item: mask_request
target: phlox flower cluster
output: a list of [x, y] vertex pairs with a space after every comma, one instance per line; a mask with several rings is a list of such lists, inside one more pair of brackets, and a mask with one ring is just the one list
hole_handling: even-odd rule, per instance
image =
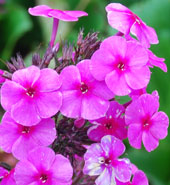
[[[84, 39], [82, 30], [81, 30], [75, 46], [55, 44], [55, 40], [58, 28], [59, 20], [66, 21], [78, 21], [78, 17], [87, 16], [87, 13], [82, 11], [65, 11], [51, 8], [45, 5], [37, 6], [33, 8], [29, 8], [29, 13], [34, 16], [42, 16], [48, 18], [53, 18], [53, 29], [51, 39], [48, 47], [43, 57], [36, 53], [33, 56], [31, 66], [25, 67], [23, 58], [18, 55], [16, 59], [12, 58], [12, 62], [6, 62], [9, 72], [0, 70], [1, 98], [1, 104], [5, 111], [0, 126], [0, 148], [7, 153], [11, 153], [18, 161], [16, 165], [12, 170], [6, 168], [8, 166], [0, 163], [0, 176], [2, 185], [83, 185], [148, 185], [149, 181], [143, 171], [139, 169], [127, 157], [121, 156], [126, 152], [128, 155], [128, 150], [123, 143], [125, 139], [129, 142], [130, 146], [136, 149], [141, 149], [142, 143], [147, 152], [155, 150], [159, 145], [159, 141], [165, 138], [168, 133], [169, 120], [167, 114], [159, 110], [159, 95], [156, 90], [149, 94], [147, 89], [151, 76], [150, 68], [157, 67], [166, 72], [167, 68], [163, 58], [159, 58], [149, 50], [151, 44], [158, 44], [158, 38], [155, 30], [147, 25], [136, 15], [126, 7], [118, 3], [110, 3], [106, 8], [108, 23], [113, 28], [119, 30], [117, 34], [107, 38], [102, 41], [98, 39], [98, 33], [89, 33]], [[118, 101], [124, 96], [129, 96], [130, 100], [122, 104]], [[52, 69], [48, 67], [52, 59], [55, 59], [56, 66]], [[58, 52], [61, 48], [63, 52], [61, 57]]]

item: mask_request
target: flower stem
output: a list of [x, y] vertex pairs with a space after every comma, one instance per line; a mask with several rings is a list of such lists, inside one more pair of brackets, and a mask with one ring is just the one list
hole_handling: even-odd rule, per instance
[[50, 46], [53, 47], [54, 45], [54, 44], [56, 37], [58, 29], [59, 21], [59, 19], [54, 18], [53, 21], [53, 26], [51, 38], [50, 42]]

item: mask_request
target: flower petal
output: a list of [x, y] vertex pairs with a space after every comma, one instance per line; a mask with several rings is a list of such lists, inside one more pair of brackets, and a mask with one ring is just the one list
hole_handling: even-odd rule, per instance
[[147, 86], [150, 80], [151, 73], [148, 67], [146, 66], [140, 68], [136, 67], [131, 67], [131, 68], [128, 72], [127, 70], [125, 74], [125, 78], [126, 80], [128, 85], [133, 89], [141, 89]]
[[47, 14], [51, 11], [51, 8], [46, 5], [41, 5], [37, 6], [33, 8], [29, 8], [28, 10], [29, 14], [33, 15], [34, 16], [38, 16], [51, 17]]
[[137, 149], [140, 149], [141, 148], [142, 138], [142, 129], [140, 124], [130, 124], [128, 130], [128, 139], [131, 146]]
[[48, 118], [56, 114], [59, 110], [62, 104], [62, 95], [60, 91], [56, 91], [52, 92], [42, 92], [38, 95], [40, 96], [36, 98], [35, 102], [38, 115], [42, 118]]
[[138, 185], [149, 185], [148, 180], [144, 172], [140, 170], [138, 170], [134, 175], [132, 182], [133, 184]]
[[24, 88], [20, 85], [12, 81], [8, 81], [10, 80], [7, 81], [2, 85], [1, 90], [1, 104], [4, 109], [9, 111], [10, 109], [11, 111], [12, 106], [16, 104], [21, 98], [22, 100], [22, 94], [26, 92], [25, 91]]

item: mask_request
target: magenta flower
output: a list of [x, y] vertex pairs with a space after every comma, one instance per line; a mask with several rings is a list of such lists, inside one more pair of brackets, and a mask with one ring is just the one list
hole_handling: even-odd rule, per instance
[[1, 167], [0, 168], [0, 179], [2, 179], [2, 181], [0, 183], [2, 185], [16, 185], [16, 183], [14, 179], [14, 173], [15, 169], [12, 169], [9, 173], [9, 171]]
[[0, 126], [0, 147], [6, 152], [10, 153], [12, 152], [15, 157], [20, 160], [21, 159], [25, 159], [27, 156], [29, 151], [35, 147], [40, 146], [48, 146], [54, 141], [56, 137], [55, 122], [50, 118], [46, 119], [42, 119], [37, 125], [33, 126], [24, 126], [17, 123], [12, 119], [10, 113], [8, 112], [7, 111], [3, 117], [2, 122]]
[[125, 149], [125, 147], [122, 141], [118, 139], [113, 136], [107, 135], [108, 136], [104, 136], [101, 140], [101, 145], [100, 143], [96, 144], [92, 144], [87, 151], [84, 156], [85, 164], [83, 171], [84, 173], [89, 175], [92, 176], [99, 175], [99, 177], [95, 180], [96, 185], [111, 185], [115, 184], [115, 180], [117, 179], [122, 182], [126, 182], [130, 180], [131, 174], [131, 165], [129, 160], [125, 158], [121, 159], [117, 158], [124, 153]]
[[159, 101], [158, 96], [156, 96], [148, 94], [143, 94], [136, 100], [131, 103], [127, 108], [125, 114], [125, 121], [128, 126], [129, 124], [128, 133], [128, 137], [130, 145], [135, 148], [139, 149], [141, 148], [141, 144], [143, 141], [144, 146], [148, 152], [149, 152], [157, 148], [159, 144], [159, 139], [164, 139], [167, 135], [167, 131], [169, 124], [169, 120], [167, 115], [163, 112], [158, 112], [159, 106]]
[[91, 70], [92, 74], [97, 80], [101, 81], [105, 80], [108, 87], [114, 94], [122, 96], [127, 95], [133, 90], [140, 89], [146, 87], [149, 82], [150, 78], [150, 71], [148, 66], [146, 65], [148, 61], [148, 54], [146, 49], [141, 46], [138, 42], [130, 41], [127, 42], [124, 38], [117, 36], [113, 36], [104, 40], [101, 44], [100, 49], [96, 51], [93, 55], [91, 59]]
[[34, 16], [41, 16], [49, 18], [53, 18], [53, 29], [50, 44], [51, 47], [55, 46], [54, 45], [55, 40], [58, 28], [59, 20], [71, 22], [74, 21], [78, 21], [78, 18], [83, 16], [87, 16], [88, 14], [86, 12], [82, 11], [66, 11], [56, 9], [52, 9], [46, 5], [40, 5], [33, 8], [29, 8], [29, 13]]
[[67, 67], [62, 70], [61, 75], [60, 75], [63, 82], [61, 89], [63, 96], [63, 101], [62, 106], [60, 110], [63, 115], [68, 117], [75, 118], [82, 118], [91, 120], [96, 119], [97, 119], [104, 116], [107, 111], [109, 107], [109, 99], [113, 98], [113, 94], [107, 87], [105, 83], [106, 82], [100, 82], [94, 79], [90, 72], [89, 68], [90, 60], [83, 60], [75, 66], [72, 65]]
[[110, 102], [110, 106], [106, 114], [106, 116], [96, 120], [90, 122], [94, 125], [91, 127], [90, 127], [87, 133], [90, 139], [94, 141], [100, 141], [103, 136], [108, 135], [112, 135], [116, 137], [121, 140], [126, 138], [127, 136], [127, 129], [125, 128], [126, 124], [125, 126], [124, 116], [122, 115], [125, 111], [124, 107], [115, 101], [111, 101], [113, 102]]
[[149, 185], [148, 180], [144, 172], [140, 170], [138, 170], [132, 175], [134, 175], [131, 183], [129, 180], [129, 182], [123, 183], [117, 180], [116, 183], [116, 185]]
[[1, 92], [1, 104], [6, 111], [11, 111], [11, 116], [16, 122], [26, 126], [36, 125], [42, 118], [48, 118], [56, 114], [61, 106], [62, 100], [62, 95], [60, 91], [57, 90], [61, 87], [61, 82], [57, 73], [57, 72], [51, 69], [44, 69], [40, 70], [39, 68], [34, 66], [30, 66], [30, 67], [16, 71], [12, 77], [12, 81], [7, 81], [2, 85]]
[[108, 21], [111, 27], [112, 27], [123, 33], [125, 36], [129, 36], [130, 32], [131, 33], [136, 36], [141, 43], [148, 48], [150, 47], [150, 44], [158, 44], [159, 42], [157, 36], [157, 35], [154, 29], [148, 26], [136, 15], [133, 12], [123, 5], [119, 3], [112, 3], [106, 6], [106, 8]]
[[49, 148], [45, 147], [38, 147], [29, 152], [28, 158], [17, 163], [15, 170], [15, 176], [16, 184], [19, 185], [29, 185], [33, 184], [40, 185], [71, 185], [72, 181], [71, 179], [73, 174], [73, 170], [71, 165], [68, 159], [63, 156], [59, 154], [55, 155], [54, 151]]

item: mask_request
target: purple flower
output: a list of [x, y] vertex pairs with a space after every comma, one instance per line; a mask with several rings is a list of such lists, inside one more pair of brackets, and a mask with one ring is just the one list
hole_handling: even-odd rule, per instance
[[71, 22], [74, 21], [78, 21], [78, 18], [83, 16], [87, 16], [88, 14], [86, 12], [82, 11], [69, 11], [56, 9], [52, 9], [46, 5], [40, 5], [33, 8], [29, 8], [29, 13], [34, 16], [41, 16], [49, 18], [53, 18], [53, 29], [50, 43], [51, 47], [53, 47], [55, 40], [58, 28], [59, 20]]
[[111, 101], [113, 102], [110, 102], [110, 106], [106, 114], [106, 116], [96, 120], [90, 122], [94, 125], [91, 127], [90, 127], [87, 133], [90, 139], [94, 141], [100, 141], [103, 136], [108, 135], [112, 135], [118, 138], [119, 139], [125, 139], [127, 136], [127, 129], [125, 128], [126, 124], [125, 126], [124, 116], [121, 114], [124, 114], [125, 110], [124, 107], [115, 101]]
[[36, 125], [42, 118], [48, 118], [56, 114], [61, 106], [62, 102], [62, 95], [60, 91], [57, 90], [61, 87], [61, 82], [57, 73], [57, 72], [51, 69], [44, 69], [40, 70], [40, 69], [34, 66], [30, 66], [30, 67], [16, 71], [12, 77], [12, 81], [7, 81], [2, 85], [1, 92], [1, 104], [6, 111], [11, 111], [11, 116], [16, 122], [26, 126]]
[[75, 118], [82, 118], [91, 120], [96, 119], [97, 119], [104, 116], [107, 111], [109, 107], [109, 99], [113, 98], [113, 94], [107, 87], [105, 83], [106, 82], [100, 82], [94, 79], [90, 72], [89, 68], [90, 60], [83, 60], [75, 66], [72, 65], [67, 67], [62, 70], [61, 74], [61, 78], [63, 82], [61, 89], [63, 96], [63, 101], [62, 106], [60, 110], [63, 115], [68, 117]]
[[159, 139], [164, 139], [167, 135], [168, 131], [169, 121], [168, 116], [163, 112], [158, 112], [159, 106], [159, 101], [158, 96], [147, 94], [143, 94], [136, 100], [131, 103], [127, 108], [125, 114], [125, 121], [128, 126], [129, 124], [128, 133], [128, 137], [130, 145], [135, 148], [139, 149], [141, 148], [141, 144], [143, 141], [144, 146], [149, 153], [151, 151], [158, 147], [159, 143]]
[[154, 29], [148, 26], [136, 15], [133, 12], [123, 5], [118, 3], [112, 3], [106, 6], [106, 8], [108, 21], [110, 25], [111, 26], [121, 32], [127, 36], [131, 33], [136, 36], [141, 43], [148, 48], [149, 46], [150, 48], [150, 44], [158, 44], [159, 42], [157, 36], [157, 35]]
[[3, 70], [0, 70], [0, 84], [4, 83], [6, 79], [2, 76], [4, 72]]
[[101, 140], [101, 145], [100, 143], [96, 144], [92, 144], [87, 151], [84, 156], [85, 164], [84, 169], [84, 173], [90, 175], [90, 176], [99, 175], [99, 177], [95, 180], [96, 185], [111, 185], [115, 184], [115, 180], [117, 179], [122, 182], [126, 182], [130, 180], [131, 174], [131, 164], [129, 160], [125, 158], [121, 159], [117, 158], [124, 153], [125, 149], [125, 147], [122, 141], [118, 139], [113, 136], [107, 135], [108, 136], [104, 136]]
[[73, 174], [73, 170], [70, 163], [68, 159], [63, 156], [59, 154], [55, 155], [54, 151], [49, 148], [43, 147], [38, 147], [30, 151], [27, 159], [23, 160], [18, 163], [17, 164], [15, 168], [15, 175], [14, 175], [17, 185], [27, 185], [31, 184], [42, 185], [71, 185], [72, 181], [71, 179]]
[[132, 175], [134, 175], [131, 183], [129, 180], [129, 182], [123, 183], [117, 180], [116, 183], [116, 185], [149, 185], [148, 180], [144, 172], [140, 170], [138, 170]]
[[1, 167], [0, 168], [0, 180], [2, 177], [2, 181], [0, 183], [2, 185], [16, 185], [16, 183], [14, 179], [14, 173], [15, 169], [12, 169], [9, 173], [9, 171]]
[[92, 74], [97, 80], [101, 81], [105, 80], [108, 87], [114, 94], [122, 96], [127, 95], [133, 90], [140, 89], [146, 87], [149, 82], [150, 78], [150, 71], [148, 66], [146, 65], [148, 61], [148, 55], [147, 50], [143, 47], [137, 42], [133, 41], [127, 41], [123, 38], [118, 36], [113, 36], [104, 40], [101, 44], [100, 49], [96, 51], [93, 55], [91, 59], [91, 70]]
[[2, 122], [0, 126], [0, 147], [6, 152], [10, 153], [12, 152], [15, 157], [20, 160], [21, 159], [25, 159], [27, 156], [29, 151], [35, 147], [40, 146], [48, 146], [54, 141], [56, 137], [55, 122], [50, 118], [46, 119], [42, 119], [37, 125], [33, 126], [24, 126], [17, 123], [12, 119], [10, 113], [8, 112], [7, 111], [3, 117]]

